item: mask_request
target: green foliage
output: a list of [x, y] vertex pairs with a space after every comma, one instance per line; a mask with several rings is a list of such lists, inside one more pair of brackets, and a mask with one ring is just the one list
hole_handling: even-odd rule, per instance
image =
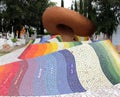
[[[100, 34], [101, 32], [107, 35], [109, 39], [110, 38], [111, 38], [113, 33], [115, 32], [117, 27], [120, 23], [120, 1], [118, 0], [79, 0], [79, 6], [78, 4], [79, 13], [82, 14], [88, 18], [92, 21], [93, 21], [96, 26], [97, 30], [96, 30], [95, 34]], [[96, 4], [93, 7], [92, 3]]]
[[[109, 39], [110, 38], [111, 38], [114, 31], [116, 31], [116, 29], [119, 24], [119, 19], [118, 21], [119, 14], [118, 16], [118, 11], [115, 7], [118, 5], [114, 5], [115, 1], [116, 2], [115, 0], [113, 4], [112, 0], [111, 2], [108, 0], [105, 1], [101, 0], [101, 10], [100, 8], [101, 13], [98, 14], [96, 18], [97, 22], [96, 24], [98, 29], [97, 28], [97, 33], [100, 33], [101, 32], [107, 35]], [[120, 6], [118, 6], [119, 8], [120, 8]]]
[[28, 30], [30, 34], [34, 34], [34, 30], [30, 27]]
[[18, 41], [17, 38], [13, 38], [10, 40], [14, 43]]
[[41, 31], [38, 33], [45, 33], [40, 30], [43, 30], [44, 32], [43, 28], [44, 30], [42, 23], [42, 15], [45, 9], [50, 6], [54, 6], [55, 4], [54, 2], [50, 2], [50, 0], [0, 0], [5, 3], [7, 7], [7, 9], [4, 13], [0, 14], [0, 18], [2, 16], [6, 22], [5, 24], [7, 25], [6, 28], [7, 26], [9, 31], [10, 29], [11, 31], [12, 25], [14, 29], [14, 33], [17, 29], [18, 31], [19, 26], [26, 25], [29, 27], [31, 26], [36, 28], [39, 30], [37, 31]]

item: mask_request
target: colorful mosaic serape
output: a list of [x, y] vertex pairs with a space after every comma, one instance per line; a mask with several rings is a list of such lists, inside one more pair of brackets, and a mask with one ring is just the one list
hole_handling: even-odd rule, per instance
[[0, 95], [3, 96], [32, 96], [57, 95], [73, 93], [79, 93], [87, 91], [85, 90], [90, 90], [95, 91], [100, 88], [106, 87], [110, 87], [115, 84], [120, 83], [120, 57], [119, 55], [109, 40], [105, 40], [107, 41], [102, 41], [89, 44], [85, 44], [59, 51], [39, 57], [16, 62], [0, 66]]

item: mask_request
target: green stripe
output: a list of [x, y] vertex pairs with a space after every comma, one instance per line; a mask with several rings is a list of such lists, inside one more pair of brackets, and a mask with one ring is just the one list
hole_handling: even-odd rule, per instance
[[[108, 55], [112, 63], [112, 65], [115, 71], [119, 77], [117, 78], [120, 78], [120, 69], [118, 68], [117, 67], [116, 63], [117, 65], [116, 61], [118, 61], [116, 59], [111, 52], [113, 52], [108, 48], [113, 48], [111, 46], [107, 45], [107, 42], [106, 44], [101, 42], [100, 44], [103, 45], [104, 49], [105, 47], [106, 52]], [[114, 51], [114, 53], [115, 53], [115, 52]], [[111, 70], [111, 72], [112, 72], [112, 71]]]
[[74, 42], [68, 42], [70, 45], [70, 47], [73, 47], [74, 46]]
[[74, 42], [75, 47], [77, 45], [81, 45], [83, 43], [81, 42]]
[[60, 43], [61, 42], [63, 41], [61, 37], [59, 36], [56, 37]]
[[96, 53], [99, 58], [100, 64], [103, 71], [106, 76], [111, 82], [111, 83], [116, 84], [120, 82], [120, 79], [113, 66], [114, 63], [115, 64], [114, 62], [113, 64], [112, 58], [114, 56], [110, 56], [109, 53], [102, 42], [97, 42], [95, 43], [90, 44], [94, 49]]

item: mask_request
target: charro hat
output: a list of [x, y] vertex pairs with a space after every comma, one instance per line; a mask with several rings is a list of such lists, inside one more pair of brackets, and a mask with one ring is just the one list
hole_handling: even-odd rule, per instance
[[[91, 36], [95, 31], [95, 26], [92, 21], [89, 20], [89, 19], [82, 15], [77, 12], [74, 11], [66, 8], [60, 7], [50, 7], [46, 9], [43, 14], [42, 19], [43, 25], [44, 27], [49, 33], [54, 34], [59, 34], [64, 31], [64, 26], [65, 27], [70, 28], [75, 35], [84, 36]], [[60, 26], [63, 27], [63, 29], [60, 29]]]

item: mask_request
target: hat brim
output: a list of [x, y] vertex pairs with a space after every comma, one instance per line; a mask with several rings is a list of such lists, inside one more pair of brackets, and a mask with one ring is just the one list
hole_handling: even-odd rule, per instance
[[75, 35], [84, 36], [91, 36], [95, 31], [95, 26], [92, 21], [89, 20], [89, 19], [82, 15], [77, 12], [74, 11], [66, 8], [60, 7], [50, 7], [46, 9], [43, 14], [42, 19], [43, 25], [44, 27], [49, 33], [54, 34], [59, 34], [61, 33], [60, 28], [59, 30], [57, 26], [62, 24], [63, 25], [67, 26], [72, 29]]

